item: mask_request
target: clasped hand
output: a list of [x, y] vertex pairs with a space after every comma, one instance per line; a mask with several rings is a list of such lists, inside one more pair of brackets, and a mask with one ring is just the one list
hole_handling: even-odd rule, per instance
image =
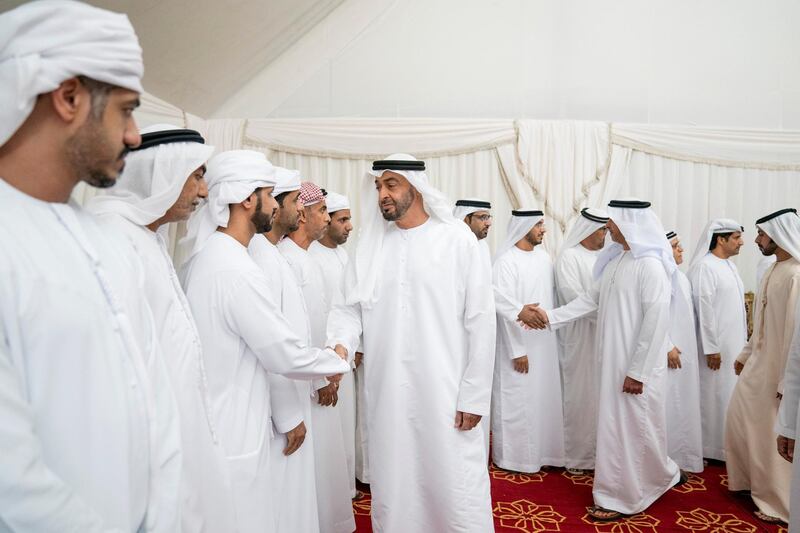
[[518, 315], [517, 320], [526, 328], [540, 330], [545, 329], [549, 323], [549, 320], [546, 312], [536, 304], [526, 304]]
[[[337, 344], [332, 350], [342, 359], [346, 361], [348, 356], [348, 352], [346, 348], [340, 344]], [[342, 377], [342, 374], [335, 374], [337, 375], [327, 376], [327, 380], [331, 383], [335, 383], [338, 384]]]

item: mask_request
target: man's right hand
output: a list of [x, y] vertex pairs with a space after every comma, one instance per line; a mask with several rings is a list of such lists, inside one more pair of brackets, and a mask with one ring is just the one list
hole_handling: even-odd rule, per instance
[[736, 360], [735, 362], [734, 360], [734, 367], [735, 373], [738, 377], [739, 376], [743, 370], [744, 366], [744, 363], [739, 362], [741, 361]]
[[630, 377], [626, 376], [623, 385], [623, 393], [638, 395], [643, 393], [643, 383]]
[[334, 348], [334, 350], [343, 360], [347, 360], [348, 356], [348, 352], [346, 348], [342, 345], [341, 344], [337, 344]]
[[544, 330], [549, 322], [546, 312], [536, 304], [526, 304], [518, 315], [517, 319], [530, 329]]
[[520, 373], [527, 374], [529, 371], [529, 364], [527, 355], [515, 358], [512, 360], [515, 371]]
[[789, 462], [793, 462], [793, 454], [795, 443], [795, 439], [791, 439], [780, 434], [777, 438], [777, 451], [783, 458]]
[[306, 428], [303, 421], [300, 424], [285, 434], [287, 438], [287, 444], [283, 452], [284, 455], [289, 456], [299, 449], [303, 443], [306, 435]]
[[709, 369], [716, 371], [720, 369], [721, 365], [721, 356], [720, 352], [715, 354], [706, 354], [706, 363]]
[[673, 369], [678, 369], [682, 368], [680, 359], [681, 351], [677, 347], [673, 347], [673, 348], [668, 354], [668, 368]]

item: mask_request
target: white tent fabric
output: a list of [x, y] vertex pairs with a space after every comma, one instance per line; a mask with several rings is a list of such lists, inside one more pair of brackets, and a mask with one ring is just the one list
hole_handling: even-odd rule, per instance
[[[554, 253], [584, 206], [604, 206], [612, 197], [635, 196], [648, 200], [665, 225], [684, 235], [697, 235], [710, 218], [723, 217], [738, 219], [748, 230], [762, 213], [787, 206], [787, 199], [800, 198], [800, 132], [721, 129], [576, 121], [415, 119], [257, 119], [203, 120], [145, 93], [136, 115], [141, 127], [165, 121], [199, 130], [218, 151], [242, 148], [263, 151], [275, 165], [299, 169], [304, 178], [348, 195], [356, 214], [360, 200], [358, 182], [373, 160], [402, 149], [426, 161], [431, 183], [453, 200], [463, 197], [482, 197], [492, 202], [495, 220], [487, 241], [493, 250], [505, 238], [506, 213], [523, 205], [542, 206], [549, 229], [544, 248]], [[749, 241], [735, 260], [748, 290], [754, 290], [758, 251]], [[79, 202], [89, 198], [94, 191], [81, 185], [73, 195]], [[182, 224], [170, 229], [172, 243], [185, 231]]]
[[629, 124], [614, 124], [612, 131], [612, 143], [650, 154], [686, 161], [732, 167], [771, 170], [800, 170], [800, 132], [794, 131], [742, 130], [678, 126]]

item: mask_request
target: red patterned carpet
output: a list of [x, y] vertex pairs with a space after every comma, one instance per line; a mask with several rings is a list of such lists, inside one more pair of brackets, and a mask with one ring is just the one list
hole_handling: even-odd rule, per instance
[[[496, 532], [554, 532], [637, 533], [695, 532], [700, 533], [786, 533], [786, 528], [762, 523], [753, 516], [754, 507], [748, 496], [730, 494], [726, 487], [727, 480], [723, 466], [716, 464], [708, 466], [703, 474], [691, 476], [689, 482], [680, 487], [673, 489], [642, 514], [615, 522], [595, 523], [586, 515], [586, 507], [592, 504], [591, 489], [592, 477], [573, 478], [560, 468], [547, 469], [535, 474], [517, 474], [491, 468], [491, 477], [494, 520]], [[370, 502], [368, 495], [363, 499], [354, 503], [358, 533], [372, 531], [369, 518]], [[413, 533], [438, 533], [434, 532], [408, 532]]]

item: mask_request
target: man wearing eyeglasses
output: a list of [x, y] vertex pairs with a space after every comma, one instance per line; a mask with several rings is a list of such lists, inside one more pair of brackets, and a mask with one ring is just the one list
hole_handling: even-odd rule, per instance
[[[491, 253], [486, 240], [490, 228], [492, 224], [491, 203], [488, 201], [472, 198], [468, 199], [461, 199], [456, 202], [453, 214], [456, 219], [463, 220], [470, 228], [475, 235], [479, 242], [479, 248], [489, 275], [487, 282], [490, 286], [492, 284], [491, 271], [492, 273], [491, 258]], [[480, 423], [484, 426], [485, 440], [485, 445], [488, 458], [489, 450], [490, 417], [486, 415]]]

